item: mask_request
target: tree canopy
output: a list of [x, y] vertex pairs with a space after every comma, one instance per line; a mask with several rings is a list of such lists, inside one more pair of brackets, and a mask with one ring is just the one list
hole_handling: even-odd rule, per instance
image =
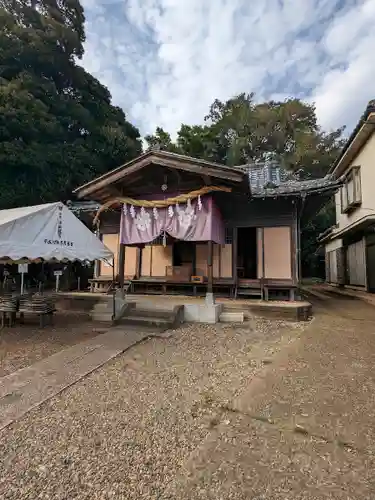
[[343, 128], [327, 133], [323, 131], [318, 124], [314, 105], [303, 102], [298, 99], [291, 99], [281, 102], [272, 101], [255, 104], [254, 94], [241, 94], [225, 102], [216, 99], [210, 107], [209, 112], [205, 119], [205, 124], [192, 126], [182, 125], [174, 143], [169, 133], [158, 127], [154, 135], [147, 136], [146, 140], [149, 146], [157, 144], [163, 149], [230, 165], [239, 165], [263, 160], [268, 153], [272, 153], [286, 169], [302, 172], [305, 176], [314, 177], [324, 176], [343, 145], [342, 136]]
[[78, 0], [17, 0], [0, 0], [0, 90], [0, 207], [4, 208], [69, 198], [73, 189], [79, 185], [131, 159], [141, 153], [142, 147], [138, 130], [126, 120], [124, 112], [119, 108], [112, 105], [109, 91], [96, 79], [76, 63], [83, 54], [83, 43], [85, 39], [83, 9]]

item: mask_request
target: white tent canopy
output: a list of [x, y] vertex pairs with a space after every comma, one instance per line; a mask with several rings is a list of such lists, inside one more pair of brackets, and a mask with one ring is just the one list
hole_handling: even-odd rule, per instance
[[90, 261], [95, 260], [113, 259], [113, 253], [61, 202], [4, 210], [0, 210], [0, 259], [10, 259], [14, 261], [24, 259], [32, 260], [41, 259], [48, 261], [52, 260], [63, 261], [86, 260]]

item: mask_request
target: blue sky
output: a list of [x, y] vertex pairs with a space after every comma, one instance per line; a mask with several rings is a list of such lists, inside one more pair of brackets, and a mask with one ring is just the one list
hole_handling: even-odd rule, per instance
[[84, 0], [87, 37], [83, 66], [111, 90], [114, 104], [121, 106], [131, 121], [139, 127], [142, 135], [153, 132], [160, 125], [174, 136], [182, 123], [192, 124], [201, 123], [215, 97], [223, 100], [242, 92], [255, 92], [258, 100], [296, 96], [315, 103], [320, 124], [327, 130], [344, 125], [353, 128], [369, 100], [375, 97], [375, 0]]

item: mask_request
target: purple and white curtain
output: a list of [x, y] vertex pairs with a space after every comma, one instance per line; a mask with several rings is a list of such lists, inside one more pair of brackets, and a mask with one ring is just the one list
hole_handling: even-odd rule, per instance
[[224, 225], [220, 213], [213, 200], [212, 196], [205, 196], [183, 204], [177, 204], [161, 208], [147, 208], [124, 204], [122, 208], [120, 235], [120, 242], [126, 245], [137, 245], [150, 243], [162, 234], [167, 234], [179, 240], [192, 241], [212, 241], [219, 244], [225, 244], [225, 236]]

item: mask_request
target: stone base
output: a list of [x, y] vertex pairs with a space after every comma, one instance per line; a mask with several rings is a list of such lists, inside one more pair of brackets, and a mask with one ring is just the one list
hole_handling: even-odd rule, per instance
[[206, 293], [205, 300], [206, 305], [214, 305], [215, 303], [214, 297], [213, 293]]
[[244, 321], [244, 312], [242, 311], [233, 311], [231, 312], [225, 311], [220, 314], [219, 321], [223, 323], [243, 323]]
[[218, 322], [223, 306], [222, 304], [212, 304], [207, 303], [203, 304], [184, 304], [184, 322], [202, 323], [206, 323], [213, 324]]

